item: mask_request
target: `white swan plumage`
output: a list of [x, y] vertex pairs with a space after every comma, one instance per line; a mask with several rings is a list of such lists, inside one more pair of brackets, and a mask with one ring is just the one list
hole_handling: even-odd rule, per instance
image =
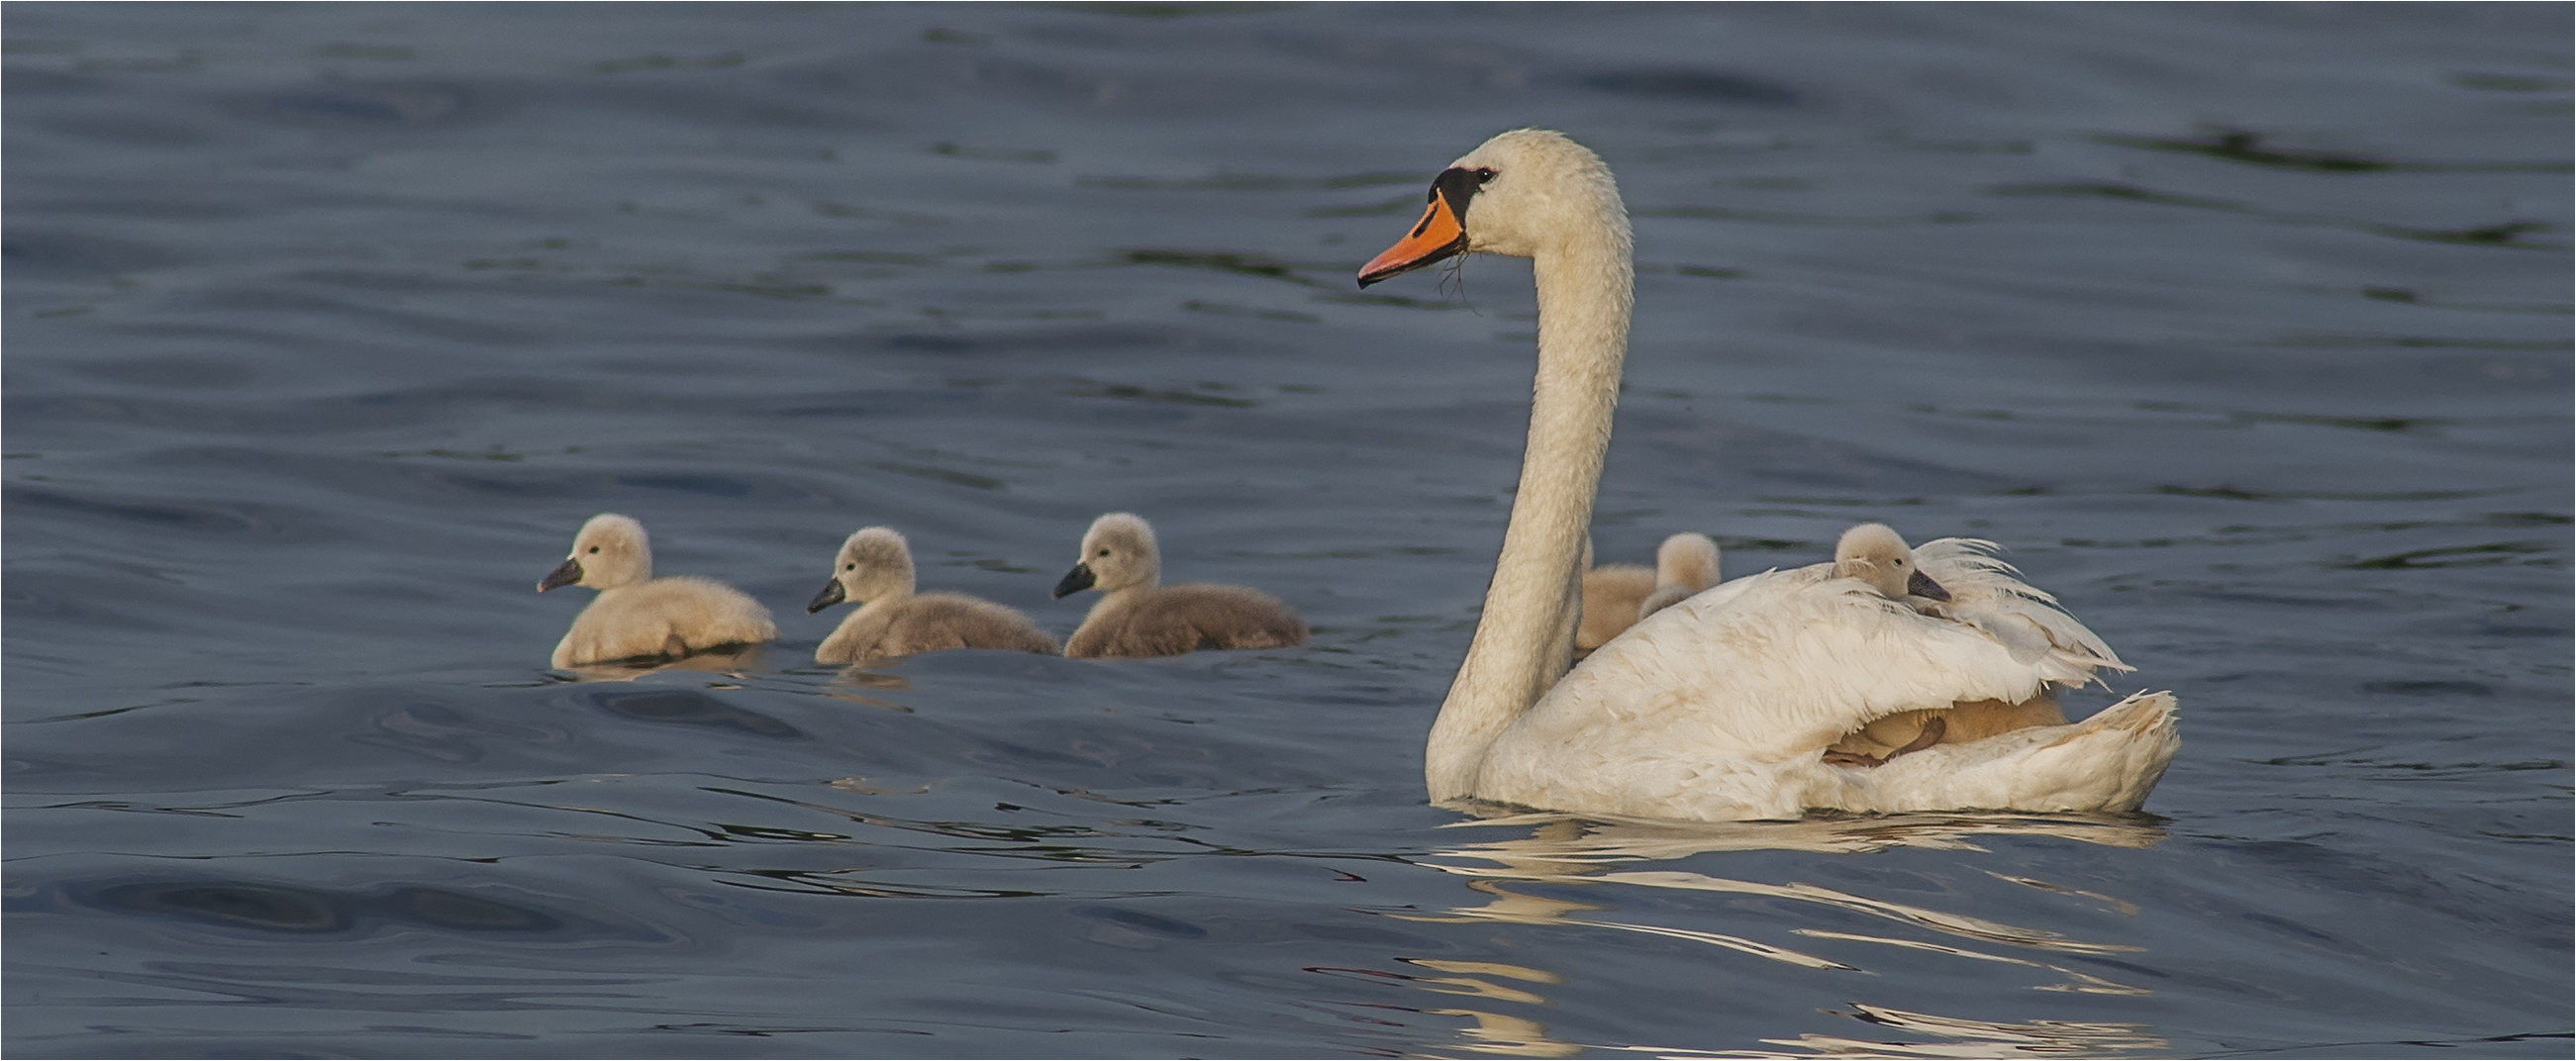
[[1538, 290], [1540, 354], [1524, 468], [1481, 621], [1425, 748], [1426, 783], [1435, 802], [1486, 801], [1565, 811], [1708, 820], [1791, 818], [1813, 809], [1877, 812], [1952, 810], [2129, 811], [2139, 808], [2179, 745], [2171, 695], [2136, 695], [2079, 723], [2027, 726], [1977, 740], [1931, 744], [1872, 767], [1826, 762], [1826, 749], [1878, 719], [1984, 701], [2017, 706], [2120, 663], [2107, 645], [1991, 555], [1990, 542], [1948, 538], [1900, 554], [1930, 578], [1956, 581], [1946, 601], [1905, 593], [1903, 581], [1875, 584], [1845, 560], [1729, 581], [1647, 616], [1569, 671], [1588, 524], [1611, 429], [1633, 295], [1629, 226], [1609, 169], [1591, 152], [1558, 133], [1523, 128], [1494, 137], [1438, 176], [1420, 224], [1359, 274], [1363, 286], [1465, 252], [1532, 257]]

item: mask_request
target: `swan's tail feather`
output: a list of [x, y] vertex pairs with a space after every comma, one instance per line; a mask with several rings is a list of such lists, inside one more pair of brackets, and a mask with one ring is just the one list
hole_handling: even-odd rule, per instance
[[2115, 792], [2093, 809], [2118, 812], [2137, 811], [2165, 772], [2179, 746], [2178, 703], [2170, 691], [2146, 692], [2141, 691], [2073, 726], [2075, 732], [2049, 745], [2053, 748], [2079, 741], [2111, 742], [2120, 766], [2108, 774], [2119, 781]]
[[2176, 701], [2170, 692], [2141, 692], [2078, 723], [2017, 731], [1967, 744], [1938, 746], [1892, 760], [1858, 778], [1861, 782], [1843, 809], [1883, 812], [1972, 808], [2050, 812], [2083, 811], [2129, 812], [2138, 810], [2164, 773], [2180, 744]]

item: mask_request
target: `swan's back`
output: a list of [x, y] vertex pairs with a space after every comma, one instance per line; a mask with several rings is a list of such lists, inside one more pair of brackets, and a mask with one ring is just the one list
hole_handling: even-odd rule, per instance
[[1144, 591], [1133, 601], [1104, 614], [1095, 613], [1065, 642], [1065, 656], [1124, 658], [1176, 655], [1207, 649], [1273, 648], [1306, 644], [1310, 628], [1292, 607], [1267, 593], [1244, 587], [1207, 583], [1191, 583]]
[[815, 659], [821, 663], [850, 663], [922, 652], [967, 648], [980, 648], [1055, 654], [1059, 650], [1056, 641], [1017, 610], [993, 602], [957, 593], [936, 592], [916, 595], [852, 613], [818, 648]]
[[777, 638], [777, 630], [766, 608], [746, 595], [714, 580], [692, 576], [672, 576], [605, 590], [582, 611], [553, 653], [552, 666], [565, 667], [643, 657], [676, 657], [718, 646], [761, 643]]
[[[1793, 816], [1809, 807], [1875, 811], [1980, 807], [2031, 809], [2134, 809], [2175, 747], [2171, 697], [2115, 708], [2082, 723], [2018, 729], [1991, 739], [1915, 752], [1875, 769], [1825, 764], [1820, 754], [1845, 734], [1898, 712], [1942, 710], [1967, 701], [2031, 702], [2054, 682], [2077, 682], [2090, 673], [2070, 650], [2024, 653], [1964, 619], [1927, 614], [1823, 564], [1737, 579], [1648, 617], [1577, 666], [1491, 745], [1476, 775], [1478, 797], [1537, 806], [1708, 820]], [[1973, 609], [2040, 624], [2015, 609], [2045, 605], [2045, 595], [2020, 583], [1999, 563], [1953, 565], [1957, 552], [1949, 547], [1932, 552], [1940, 575], [1960, 576]], [[2070, 617], [2055, 611], [2057, 635], [2079, 645], [2100, 643]], [[1934, 751], [1966, 774], [1949, 780], [1915, 762]]]
[[2045, 685], [2045, 677], [1973, 627], [1917, 613], [1825, 564], [1740, 578], [1648, 617], [1589, 657], [1493, 742], [1479, 771], [1478, 795], [1536, 806], [1714, 819], [1759, 816], [1726, 809], [1745, 798], [1784, 800], [1793, 814], [1809, 795], [1768, 775], [1815, 765], [1824, 748], [1873, 719], [1906, 710], [1946, 707], [1961, 699], [2027, 700]]

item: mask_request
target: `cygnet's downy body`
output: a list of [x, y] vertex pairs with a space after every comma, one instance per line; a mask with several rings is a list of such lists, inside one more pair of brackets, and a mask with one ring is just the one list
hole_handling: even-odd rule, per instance
[[1585, 546], [1586, 569], [1582, 575], [1580, 617], [1575, 633], [1575, 649], [1579, 655], [1596, 649], [1634, 624], [1638, 615], [1638, 605], [1655, 590], [1656, 573], [1653, 569], [1633, 564], [1590, 565], [1592, 547], [1588, 537]]
[[1705, 535], [1685, 531], [1668, 537], [1658, 548], [1656, 565], [1651, 569], [1635, 565], [1605, 565], [1587, 570], [1583, 582], [1582, 617], [1577, 630], [1576, 649], [1586, 652], [1599, 647], [1645, 616], [1713, 586], [1718, 582], [1719, 556], [1715, 543]]
[[1272, 648], [1306, 644], [1310, 629], [1294, 609], [1271, 595], [1244, 587], [1205, 583], [1159, 587], [1159, 556], [1154, 531], [1143, 519], [1123, 512], [1101, 515], [1084, 536], [1080, 559], [1053, 591], [1057, 599], [1091, 588], [1104, 594], [1064, 646], [1065, 656], [1123, 658], [1176, 655], [1204, 649]]
[[916, 594], [916, 571], [904, 536], [889, 528], [875, 525], [852, 534], [838, 551], [833, 577], [809, 603], [809, 614], [848, 601], [862, 602], [817, 649], [817, 663], [843, 664], [930, 651], [966, 648], [987, 648], [1055, 655], [1057, 642], [1017, 610], [972, 596], [943, 592]]
[[551, 665], [560, 668], [643, 658], [674, 659], [714, 647], [762, 643], [776, 638], [778, 632], [765, 607], [740, 592], [714, 580], [687, 576], [653, 578], [649, 539], [638, 521], [619, 514], [600, 514], [587, 521], [578, 534], [569, 557], [537, 584], [539, 593], [569, 585], [596, 589], [599, 595], [583, 610], [553, 652]]

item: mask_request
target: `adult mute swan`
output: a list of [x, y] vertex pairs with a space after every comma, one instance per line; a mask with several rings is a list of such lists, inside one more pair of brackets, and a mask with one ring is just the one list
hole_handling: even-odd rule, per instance
[[[1362, 287], [1466, 252], [1533, 258], [1539, 313], [1539, 355], [1524, 466], [1480, 622], [1425, 747], [1426, 781], [1433, 801], [1483, 800], [1565, 811], [1711, 820], [1796, 817], [1809, 808], [1872, 812], [1948, 810], [2123, 811], [2138, 809], [2179, 745], [2170, 694], [2136, 695], [2080, 723], [2019, 728], [1980, 740], [1929, 745], [1876, 765], [1825, 761], [1828, 749], [1883, 717], [1988, 701], [2017, 706], [2041, 697], [2051, 682], [2079, 683], [2095, 640], [2071, 619], [2042, 621], [2005, 607], [1982, 627], [1898, 586], [1900, 598], [1838, 563], [1740, 578], [1651, 614], [1570, 671], [1587, 528], [1611, 429], [1632, 307], [1631, 231], [1611, 173], [1596, 155], [1558, 133], [1524, 128], [1495, 136], [1436, 177], [1421, 222], [1358, 274]], [[1936, 549], [1998, 600], [2046, 601], [1999, 565], [1965, 560], [1973, 545]]]
[[1265, 593], [1245, 587], [1206, 583], [1159, 587], [1159, 551], [1153, 529], [1142, 519], [1126, 512], [1100, 515], [1082, 538], [1081, 558], [1052, 592], [1057, 599], [1091, 588], [1104, 594], [1063, 647], [1068, 657], [1134, 658], [1183, 654], [1202, 649], [1264, 648], [1303, 645], [1309, 638], [1309, 627], [1292, 607]]
[[1055, 655], [1059, 651], [1055, 640], [1016, 609], [963, 594], [940, 592], [917, 594], [916, 572], [905, 537], [890, 528], [875, 525], [853, 533], [838, 550], [833, 577], [808, 604], [808, 614], [851, 600], [862, 602], [816, 649], [817, 663], [843, 664], [928, 651], [967, 648], [989, 648]]
[[714, 580], [688, 576], [653, 578], [649, 540], [640, 523], [627, 516], [605, 512], [588, 520], [577, 534], [570, 556], [536, 585], [539, 592], [576, 585], [599, 590], [598, 596], [580, 613], [552, 654], [551, 666], [561, 668], [643, 657], [680, 658], [716, 646], [762, 643], [778, 637], [767, 609], [742, 593]]

